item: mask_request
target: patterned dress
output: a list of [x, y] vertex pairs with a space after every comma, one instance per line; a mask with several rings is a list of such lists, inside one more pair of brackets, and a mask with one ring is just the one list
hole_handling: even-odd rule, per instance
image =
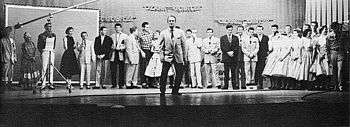
[[74, 44], [75, 46], [74, 38], [70, 36], [66, 36], [67, 42], [67, 50], [63, 53], [61, 63], [60, 70], [63, 75], [67, 78], [71, 78], [72, 75], [80, 74], [80, 68], [76, 55], [74, 51]]
[[39, 69], [36, 62], [35, 57], [36, 50], [35, 45], [32, 41], [27, 41], [23, 43], [21, 47], [22, 53], [23, 53], [21, 61], [21, 84], [29, 84], [36, 83], [37, 80], [39, 75], [40, 74]]
[[303, 81], [313, 81], [314, 79], [314, 78], [310, 72], [310, 70], [312, 62], [312, 48], [313, 50], [312, 40], [308, 38], [303, 37], [302, 39], [301, 52], [301, 64], [299, 68], [296, 76], [296, 80]]

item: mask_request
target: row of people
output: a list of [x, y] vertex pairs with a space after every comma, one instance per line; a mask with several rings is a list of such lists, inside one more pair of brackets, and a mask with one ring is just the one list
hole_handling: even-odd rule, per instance
[[[283, 33], [279, 34], [277, 25], [272, 25], [273, 34], [269, 37], [263, 34], [264, 27], [258, 25], [255, 29], [251, 27], [245, 32], [243, 26], [237, 26], [237, 34], [233, 34], [233, 25], [226, 25], [227, 34], [218, 38], [214, 36], [214, 29], [207, 28], [207, 37], [203, 39], [197, 37], [196, 30], [189, 29], [185, 32], [174, 26], [176, 19], [173, 15], [167, 18], [170, 27], [163, 31], [150, 32], [150, 23], [145, 22], [141, 25], [143, 29], [139, 32], [137, 27], [130, 28], [130, 35], [123, 33], [121, 24], [115, 24], [115, 33], [108, 37], [106, 27], [100, 27], [99, 36], [95, 38], [95, 42], [89, 41], [87, 32], [81, 32], [82, 42], [74, 42], [72, 26], [67, 28], [63, 43], [65, 51], [62, 56], [60, 70], [70, 86], [72, 75], [80, 74], [80, 88], [82, 88], [85, 74], [87, 79], [87, 88], [90, 88], [91, 63], [96, 61], [96, 84], [94, 88], [104, 88], [103, 83], [107, 71], [106, 62], [109, 61], [112, 83], [112, 88], [119, 86], [119, 88], [154, 87], [155, 82], [160, 82], [162, 92], [168, 76], [175, 74], [175, 93], [177, 93], [182, 79], [184, 64], [189, 66], [192, 87], [203, 88], [201, 63], [204, 63], [207, 87], [217, 86], [227, 90], [230, 78], [234, 89], [238, 89], [238, 84], [258, 84], [262, 89], [263, 85], [263, 75], [271, 78], [272, 89], [285, 88], [297, 88], [296, 81], [304, 86], [310, 81], [314, 81], [316, 76], [332, 75], [338, 89], [341, 83], [340, 76], [341, 62], [343, 58], [341, 54], [338, 25], [333, 23], [329, 31], [325, 25], [317, 33], [315, 28], [308, 27], [292, 30], [291, 26], [287, 25]], [[46, 86], [46, 78], [42, 77], [43, 81], [42, 88], [48, 87], [53, 90], [53, 68], [48, 66], [49, 61], [54, 61], [54, 51], [56, 43], [56, 36], [51, 29], [52, 25], [48, 22], [45, 26], [45, 32], [38, 36], [38, 49], [42, 57], [42, 74], [46, 73], [47, 68], [50, 68], [50, 82]], [[25, 42], [22, 46], [22, 83], [33, 83], [40, 73], [36, 70], [35, 53], [36, 49], [29, 33], [24, 33]], [[3, 81], [10, 83], [13, 65], [16, 61], [14, 41], [8, 36], [2, 39], [2, 46], [7, 50], [5, 58], [9, 59], [9, 64], [4, 64], [4, 77]], [[219, 62], [224, 63], [224, 86], [220, 85], [216, 68]], [[74, 52], [75, 49], [80, 52], [77, 58]], [[116, 76], [117, 70], [119, 75], [117, 84]], [[7, 34], [12, 30], [7, 27]], [[169, 68], [173, 68], [173, 72], [169, 72]], [[137, 79], [139, 75], [141, 80]]]

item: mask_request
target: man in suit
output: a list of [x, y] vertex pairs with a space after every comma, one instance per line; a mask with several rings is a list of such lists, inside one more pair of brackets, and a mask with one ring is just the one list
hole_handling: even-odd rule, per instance
[[233, 26], [229, 24], [226, 26], [227, 34], [227, 35], [222, 36], [220, 39], [220, 45], [222, 52], [222, 61], [224, 64], [224, 87], [223, 85], [222, 89], [228, 89], [229, 81], [230, 76], [229, 75], [230, 70], [231, 72], [231, 81], [233, 89], [238, 89], [238, 86], [235, 84], [237, 83], [236, 80], [237, 79], [236, 74], [237, 60], [237, 56], [239, 45], [239, 40], [237, 36], [233, 35]]
[[106, 27], [102, 26], [99, 30], [99, 36], [95, 38], [94, 49], [96, 56], [96, 85], [92, 88], [94, 89], [98, 89], [103, 88], [101, 89], [105, 89], [107, 88], [103, 86], [103, 82], [105, 73], [105, 66], [106, 60], [110, 59], [110, 57], [109, 55], [111, 51], [111, 47], [113, 42], [112, 38], [106, 35], [108, 30]]
[[[37, 46], [42, 58], [42, 77], [43, 79], [41, 88], [43, 89], [47, 86], [50, 89], [55, 89], [55, 88], [53, 84], [53, 68], [55, 56], [55, 52], [54, 52], [56, 41], [56, 37], [55, 33], [52, 32], [52, 25], [51, 23], [47, 23], [44, 25], [45, 31], [38, 36], [38, 42]], [[49, 78], [49, 83], [50, 84], [46, 85], [46, 80], [45, 73], [49, 73], [47, 75]], [[52, 65], [52, 66], [48, 67], [50, 61]], [[45, 72], [47, 71], [47, 68], [49, 68], [49, 72]]]
[[79, 52], [79, 60], [81, 69], [80, 74], [80, 89], [83, 89], [83, 83], [85, 75], [86, 73], [86, 89], [90, 89], [90, 82], [91, 66], [94, 61], [96, 61], [96, 58], [95, 53], [93, 48], [94, 46], [92, 41], [86, 39], [88, 38], [88, 32], [82, 32], [81, 34], [82, 42], [80, 43], [78, 43], [78, 48], [77, 48]]
[[244, 36], [247, 36], [244, 33], [244, 27], [241, 25], [240, 24], [237, 28], [237, 31], [236, 36], [237, 36], [239, 40], [239, 44], [237, 52], [237, 61], [236, 70], [237, 68], [236, 74], [239, 86], [241, 86], [241, 88], [245, 88], [245, 79], [246, 75], [245, 77], [244, 62], [244, 57], [243, 57], [244, 55], [242, 51], [242, 40]]
[[166, 29], [161, 32], [158, 40], [159, 42], [158, 43], [162, 45], [161, 56], [161, 60], [163, 64], [162, 73], [161, 71], [160, 87], [161, 95], [165, 95], [167, 76], [168, 78], [168, 72], [171, 66], [171, 64], [174, 64], [176, 73], [174, 86], [172, 90], [172, 95], [181, 95], [179, 92], [179, 88], [181, 83], [183, 72], [183, 68], [184, 64], [187, 60], [185, 56], [186, 56], [185, 45], [185, 33], [181, 29], [175, 28], [176, 18], [177, 17], [170, 15], [167, 19], [168, 25], [169, 23], [169, 28]]
[[220, 49], [220, 39], [214, 36], [213, 29], [208, 27], [207, 32], [208, 37], [204, 39], [203, 40], [203, 45], [202, 49], [204, 53], [204, 59], [206, 74], [206, 80], [207, 88], [210, 88], [214, 86], [219, 88], [218, 82], [217, 77], [218, 79], [217, 69], [216, 71], [218, 60], [218, 53]]
[[125, 44], [127, 43], [128, 39], [128, 35], [122, 32], [122, 25], [118, 23], [115, 24], [115, 29], [116, 33], [112, 34], [111, 37], [113, 41], [111, 53], [110, 63], [110, 67], [111, 77], [112, 87], [110, 88], [115, 88], [117, 85], [117, 70], [119, 70], [119, 74], [118, 72], [119, 77], [118, 81], [118, 85], [120, 89], [126, 84], [125, 81], [125, 51], [126, 47]]
[[264, 88], [268, 88], [270, 86], [263, 86], [263, 78], [262, 73], [265, 67], [266, 61], [268, 54], [268, 43], [269, 39], [267, 35], [263, 34], [264, 27], [260, 25], [256, 27], [256, 36], [259, 40], [259, 44], [258, 59], [256, 69], [256, 82], [258, 85], [258, 87], [264, 89]]
[[246, 79], [245, 83], [250, 85], [255, 84], [255, 73], [256, 65], [258, 58], [257, 54], [259, 50], [259, 42], [258, 38], [254, 36], [254, 28], [250, 27], [251, 28], [248, 28], [247, 36], [243, 37], [242, 42], [242, 51], [244, 55], [244, 67]]

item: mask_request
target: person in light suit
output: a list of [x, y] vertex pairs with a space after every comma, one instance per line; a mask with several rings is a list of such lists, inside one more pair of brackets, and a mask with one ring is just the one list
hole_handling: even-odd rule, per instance
[[220, 49], [220, 39], [214, 36], [213, 37], [214, 32], [212, 28], [208, 28], [207, 31], [208, 37], [204, 39], [203, 40], [203, 45], [202, 49], [205, 54], [204, 55], [204, 61], [205, 65], [206, 75], [207, 88], [210, 88], [214, 86], [217, 87], [222, 87], [218, 85], [217, 78], [218, 76], [216, 68], [218, 61], [218, 53]]
[[131, 33], [128, 37], [128, 41], [126, 44], [126, 52], [125, 63], [127, 64], [126, 69], [126, 87], [127, 89], [138, 88], [142, 88], [139, 86], [137, 86], [138, 74], [139, 69], [140, 53], [143, 59], [146, 55], [140, 47], [140, 46], [138, 42], [137, 37], [138, 32], [137, 27], [133, 26], [135, 27], [130, 28], [130, 33]]
[[160, 82], [160, 86], [161, 96], [165, 95], [166, 86], [166, 82], [168, 75], [169, 70], [172, 64], [174, 64], [176, 76], [175, 78], [175, 82], [174, 86], [172, 90], [172, 95], [181, 95], [179, 92], [181, 81], [183, 74], [184, 62], [188, 61], [186, 57], [187, 54], [185, 50], [185, 33], [181, 29], [175, 28], [176, 18], [177, 17], [170, 15], [167, 19], [168, 25], [169, 23], [169, 28], [166, 29], [162, 31], [158, 40], [158, 43], [161, 44], [162, 49], [161, 52], [162, 52], [161, 59], [163, 63], [163, 65]]
[[82, 32], [81, 35], [82, 40], [79, 44], [78, 42], [78, 48], [79, 54], [78, 56], [81, 69], [80, 72], [80, 89], [83, 89], [83, 84], [85, 75], [86, 73], [86, 89], [90, 89], [90, 82], [91, 66], [94, 61], [96, 61], [96, 58], [94, 48], [94, 43], [91, 41], [86, 39], [88, 38], [88, 32]]
[[202, 39], [197, 37], [196, 36], [196, 30], [193, 30], [193, 34], [191, 29], [189, 29], [185, 31], [187, 36], [186, 39], [186, 49], [188, 53], [186, 57], [188, 58], [190, 66], [190, 70], [191, 78], [192, 88], [203, 88], [202, 83], [200, 63], [201, 65], [201, 55]]
[[253, 36], [254, 30], [255, 29], [251, 27], [249, 28], [248, 29], [248, 35], [243, 37], [242, 42], [242, 51], [244, 55], [244, 63], [246, 79], [246, 84], [254, 84], [255, 82], [255, 73], [256, 65], [258, 58], [257, 54], [259, 50], [259, 40], [257, 37]]

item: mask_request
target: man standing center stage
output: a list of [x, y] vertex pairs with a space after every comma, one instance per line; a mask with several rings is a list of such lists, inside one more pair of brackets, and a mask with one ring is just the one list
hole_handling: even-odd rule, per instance
[[118, 74], [119, 75], [118, 84], [118, 85], [121, 90], [125, 84], [125, 51], [126, 47], [125, 45], [128, 41], [128, 35], [122, 32], [122, 25], [118, 23], [115, 24], [115, 29], [116, 33], [112, 34], [111, 37], [113, 41], [111, 53], [110, 63], [112, 87], [110, 88], [116, 88], [117, 84], [116, 82], [117, 76], [117, 68], [119, 72]]
[[38, 42], [37, 46], [42, 58], [42, 77], [43, 77], [41, 89], [45, 88], [47, 86], [46, 83], [46, 79], [45, 74], [47, 70], [50, 61], [52, 65], [52, 66], [49, 67], [49, 71], [47, 75], [49, 76], [49, 83], [48, 88], [50, 89], [54, 89], [53, 80], [53, 70], [55, 55], [54, 51], [56, 42], [56, 36], [52, 31], [52, 27], [51, 23], [47, 23], [44, 25], [45, 31], [45, 32], [40, 34], [38, 37]]
[[237, 36], [233, 35], [232, 30], [233, 30], [233, 26], [231, 25], [226, 25], [227, 35], [225, 35], [220, 38], [220, 45], [222, 52], [222, 61], [224, 64], [224, 87], [223, 85], [222, 89], [228, 89], [229, 82], [230, 78], [229, 73], [231, 70], [231, 82], [233, 89], [237, 89], [238, 88], [236, 85], [237, 81], [237, 67], [239, 67], [238, 62], [238, 56], [237, 56], [239, 49], [239, 40]]
[[183, 70], [184, 62], [187, 61], [185, 55], [186, 57], [185, 44], [185, 36], [184, 31], [183, 31], [179, 29], [175, 28], [176, 18], [175, 16], [169, 16], [167, 19], [168, 25], [169, 23], [169, 28], [166, 29], [161, 32], [158, 42], [162, 47], [161, 59], [163, 64], [162, 73], [161, 71], [160, 87], [161, 95], [164, 95], [166, 90], [166, 84], [169, 68], [170, 70], [171, 64], [174, 64], [176, 73], [175, 82], [174, 86], [172, 90], [172, 95], [182, 95], [179, 93], [179, 89], [183, 74]]
[[106, 89], [106, 88], [102, 83], [104, 82], [105, 72], [105, 64], [107, 59], [108, 61], [111, 48], [113, 42], [112, 38], [106, 35], [108, 30], [106, 27], [102, 26], [99, 30], [99, 36], [95, 38], [94, 49], [96, 56], [96, 85], [92, 88], [94, 89], [98, 89], [103, 88], [101, 89]]

